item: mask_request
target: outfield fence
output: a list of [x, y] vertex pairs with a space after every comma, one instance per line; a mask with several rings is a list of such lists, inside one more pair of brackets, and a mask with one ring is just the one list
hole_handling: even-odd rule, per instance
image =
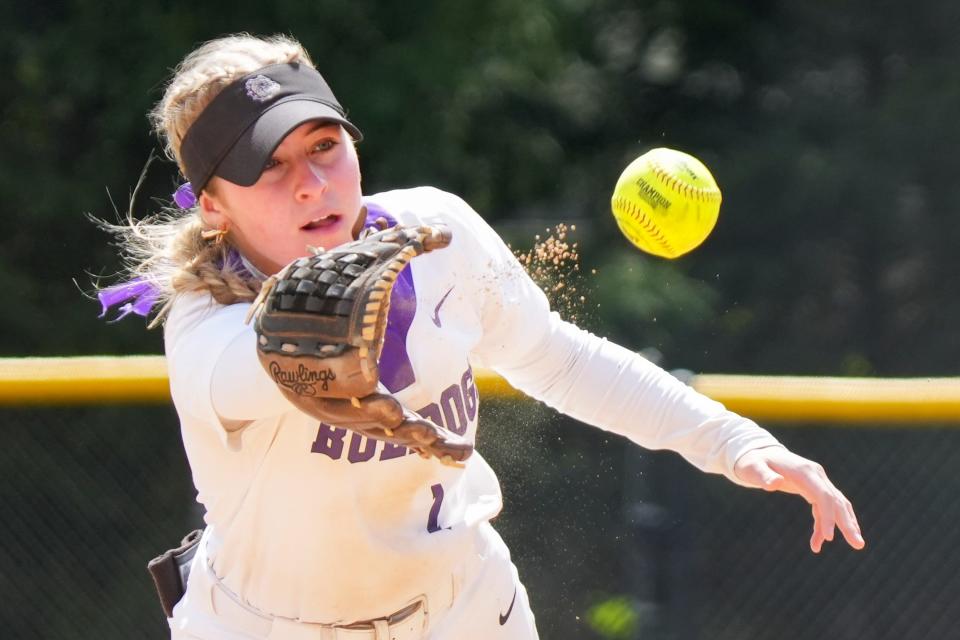
[[[921, 423], [925, 421], [960, 424], [960, 378], [909, 378], [899, 379], [690, 374], [682, 376], [696, 390], [724, 404], [732, 410], [758, 420], [863, 423]], [[156, 403], [164, 403], [170, 400], [165, 359], [161, 356], [96, 356], [64, 358], [0, 358], [0, 406]], [[520, 393], [492, 371], [478, 369], [476, 379], [480, 393], [496, 397], [520, 397]]]
[[[821, 462], [856, 505], [869, 547], [858, 554], [835, 542], [817, 557], [806, 548], [810, 510], [796, 497], [741, 489], [721, 478], [697, 472], [673, 453], [646, 452], [600, 430], [588, 429], [533, 402], [523, 401], [501, 378], [478, 371], [482, 424], [478, 448], [501, 477], [506, 506], [495, 524], [510, 545], [536, 610], [543, 639], [743, 640], [747, 638], [913, 640], [959, 637], [960, 557], [955, 553], [960, 507], [960, 378], [892, 380], [700, 375], [686, 378], [694, 388], [761, 422], [795, 451]], [[23, 639], [164, 638], [165, 625], [143, 565], [201, 522], [161, 356], [0, 360], [0, 412], [5, 446], [0, 449], [0, 617], [4, 637]]]

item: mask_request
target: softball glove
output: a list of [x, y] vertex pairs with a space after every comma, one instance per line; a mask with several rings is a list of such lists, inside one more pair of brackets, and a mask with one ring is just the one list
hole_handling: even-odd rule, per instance
[[313, 255], [296, 260], [266, 281], [247, 318], [255, 317], [259, 361], [288, 400], [304, 412], [332, 426], [343, 427], [369, 437], [409, 447], [424, 457], [435, 457], [447, 464], [457, 464], [469, 458], [474, 448], [471, 442], [402, 406], [393, 395], [379, 391], [379, 357], [382, 350], [392, 290], [399, 272], [417, 255], [448, 246], [452, 238], [449, 229], [439, 226], [397, 227], [366, 230], [359, 239], [330, 250], [316, 249]]

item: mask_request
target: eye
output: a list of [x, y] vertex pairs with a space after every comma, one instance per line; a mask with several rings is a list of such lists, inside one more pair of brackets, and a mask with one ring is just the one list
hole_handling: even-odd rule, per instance
[[313, 146], [312, 151], [315, 152], [326, 152], [332, 150], [337, 144], [337, 140], [333, 138], [325, 138], [316, 142]]
[[279, 166], [280, 162], [277, 158], [270, 158], [264, 166], [263, 171], [267, 171], [276, 167]]

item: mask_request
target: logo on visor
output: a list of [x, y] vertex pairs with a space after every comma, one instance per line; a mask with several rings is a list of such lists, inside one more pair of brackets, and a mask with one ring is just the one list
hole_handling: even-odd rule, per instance
[[245, 83], [246, 94], [252, 99], [258, 102], [265, 102], [274, 96], [281, 90], [281, 86], [273, 80], [263, 75], [258, 75], [249, 79]]

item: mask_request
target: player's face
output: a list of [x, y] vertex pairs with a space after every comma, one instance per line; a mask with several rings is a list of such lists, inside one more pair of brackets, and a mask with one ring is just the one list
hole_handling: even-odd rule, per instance
[[256, 267], [268, 275], [275, 273], [290, 261], [308, 254], [308, 246], [331, 248], [353, 239], [352, 231], [362, 208], [359, 162], [353, 142], [341, 125], [312, 121], [301, 126], [288, 135], [278, 147], [258, 181], [250, 187], [243, 187], [215, 177], [199, 199], [202, 214], [209, 226], [229, 229], [229, 239]]

